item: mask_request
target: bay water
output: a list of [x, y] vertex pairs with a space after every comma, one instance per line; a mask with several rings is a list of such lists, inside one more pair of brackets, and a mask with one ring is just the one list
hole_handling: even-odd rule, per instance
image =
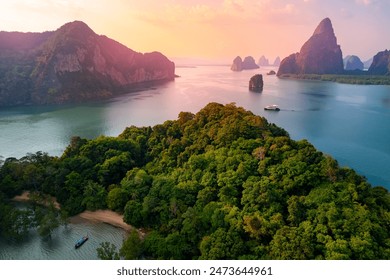
[[[0, 238], [0, 260], [98, 260], [97, 248], [101, 247], [101, 242], [109, 242], [115, 245], [117, 249], [121, 248], [123, 240], [126, 238], [126, 232], [123, 230], [104, 223], [95, 223], [83, 222], [85, 223], [69, 224], [66, 226], [61, 226], [54, 230], [50, 238], [43, 238], [38, 235], [36, 231], [32, 231], [27, 239], [20, 242], [12, 241], [7, 241]], [[79, 248], [75, 249], [74, 244], [84, 235], [91, 237]]]
[[[176, 72], [180, 77], [171, 82], [142, 91], [126, 94], [110, 100], [79, 105], [0, 108], [0, 154], [3, 158], [14, 157], [19, 158], [29, 153], [42, 151], [54, 156], [60, 156], [69, 143], [71, 137], [76, 135], [86, 138], [93, 138], [100, 135], [117, 136], [128, 126], [151, 126], [175, 119], [181, 111], [196, 113], [210, 102], [232, 103], [265, 117], [271, 122], [286, 129], [294, 140], [306, 139], [321, 151], [334, 157], [341, 166], [348, 166], [365, 176], [373, 186], [381, 185], [390, 190], [390, 86], [351, 85], [327, 82], [280, 79], [272, 75], [265, 74], [273, 68], [267, 68], [238, 72], [231, 72], [228, 66], [199, 66], [195, 67], [177, 67]], [[55, 232], [53, 239], [48, 241], [34, 235], [27, 241], [21, 244], [10, 244], [0, 240], [0, 259], [96, 259], [96, 249], [99, 245], [92, 242], [109, 241], [120, 247], [123, 237], [123, 231], [105, 224], [95, 224], [84, 223], [70, 225], [70, 229], [60, 228]], [[264, 87], [262, 94], [248, 91], [249, 78], [258, 73], [263, 73]], [[86, 231], [100, 237], [94, 241], [89, 241], [78, 251], [74, 250], [73, 245]], [[278, 112], [264, 111], [264, 106], [278, 104], [282, 110]]]
[[[266, 74], [272, 68], [263, 68], [249, 71], [233, 72], [226, 66], [177, 67], [176, 72], [180, 77], [173, 81], [157, 87], [138, 92], [126, 94], [108, 101], [91, 103], [80, 105], [0, 108], [0, 154], [3, 158], [12, 157], [20, 158], [30, 152], [42, 151], [54, 155], [60, 155], [69, 143], [71, 137], [76, 135], [87, 138], [93, 138], [100, 135], [117, 136], [129, 125], [151, 126], [175, 119], [181, 111], [196, 112], [210, 102], [218, 102], [224, 104], [233, 102], [258, 115], [262, 115], [272, 122], [286, 129], [294, 140], [307, 139], [323, 152], [329, 154], [338, 160], [341, 165], [353, 168], [368, 178], [370, 183], [390, 188], [390, 86], [362, 85], [351, 85], [328, 82], [289, 80]], [[257, 73], [263, 73], [264, 89], [262, 93], [249, 92], [248, 87], [249, 78]], [[264, 111], [264, 106], [277, 104], [282, 108], [280, 112]]]

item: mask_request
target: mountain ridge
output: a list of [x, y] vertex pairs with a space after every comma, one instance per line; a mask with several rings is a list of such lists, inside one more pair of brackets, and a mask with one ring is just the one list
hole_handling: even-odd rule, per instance
[[56, 30], [40, 33], [0, 32], [0, 106], [40, 104], [58, 104], [80, 102], [107, 98], [136, 89], [140, 84], [173, 80], [175, 76], [175, 65], [165, 56], [159, 52], [141, 53], [135, 51], [122, 44], [103, 35], [97, 35], [88, 25], [81, 21], [75, 21], [65, 24]]

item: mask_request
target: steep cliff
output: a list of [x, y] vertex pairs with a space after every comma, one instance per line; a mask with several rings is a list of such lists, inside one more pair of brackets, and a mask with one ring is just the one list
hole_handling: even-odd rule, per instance
[[390, 53], [389, 49], [384, 51], [380, 52], [374, 56], [373, 61], [371, 65], [368, 70], [368, 73], [372, 75], [390, 75]]
[[0, 106], [34, 104], [58, 104], [106, 98], [131, 90], [143, 83], [174, 80], [175, 65], [159, 52], [140, 54], [115, 41], [104, 36], [98, 35], [83, 22], [76, 21], [66, 24], [54, 32], [30, 33], [0, 32]]
[[341, 49], [339, 45], [337, 45], [337, 40], [331, 22], [329, 18], [326, 18], [320, 22], [313, 34], [309, 39], [302, 47], [299, 53], [293, 54], [282, 60], [277, 75], [279, 76], [285, 74], [338, 74], [343, 72], [343, 62]]

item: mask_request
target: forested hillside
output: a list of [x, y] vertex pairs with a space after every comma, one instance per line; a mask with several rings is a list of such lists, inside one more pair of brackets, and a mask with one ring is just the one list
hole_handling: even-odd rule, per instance
[[176, 121], [169, 121], [153, 127], [130, 127], [117, 137], [101, 137], [91, 140], [74, 137], [62, 156], [57, 158], [40, 153], [28, 155], [21, 159], [6, 159], [0, 171], [0, 227], [2, 236], [24, 235], [22, 218], [28, 216], [9, 206], [8, 199], [24, 189], [56, 197], [61, 206], [62, 214], [74, 215], [86, 209], [92, 210], [108, 208], [124, 214], [125, 222], [143, 230], [147, 234], [141, 239], [131, 233], [120, 253], [124, 258], [179, 259], [390, 259], [390, 194], [384, 187], [372, 187], [364, 178], [350, 169], [339, 167], [335, 160], [317, 150], [307, 140], [293, 141], [286, 131], [270, 123], [265, 119], [232, 104], [224, 106], [216, 103], [211, 103], [196, 114], [181, 112]]

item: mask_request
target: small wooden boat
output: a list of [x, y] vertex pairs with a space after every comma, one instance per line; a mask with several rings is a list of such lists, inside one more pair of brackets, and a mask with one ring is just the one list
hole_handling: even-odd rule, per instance
[[77, 249], [83, 245], [89, 238], [87, 234], [86, 236], [84, 236], [78, 240], [75, 244], [75, 249]]
[[279, 109], [278, 105], [268, 105], [270, 106], [266, 106], [264, 109], [264, 110], [279, 111], [280, 111], [280, 107]]

